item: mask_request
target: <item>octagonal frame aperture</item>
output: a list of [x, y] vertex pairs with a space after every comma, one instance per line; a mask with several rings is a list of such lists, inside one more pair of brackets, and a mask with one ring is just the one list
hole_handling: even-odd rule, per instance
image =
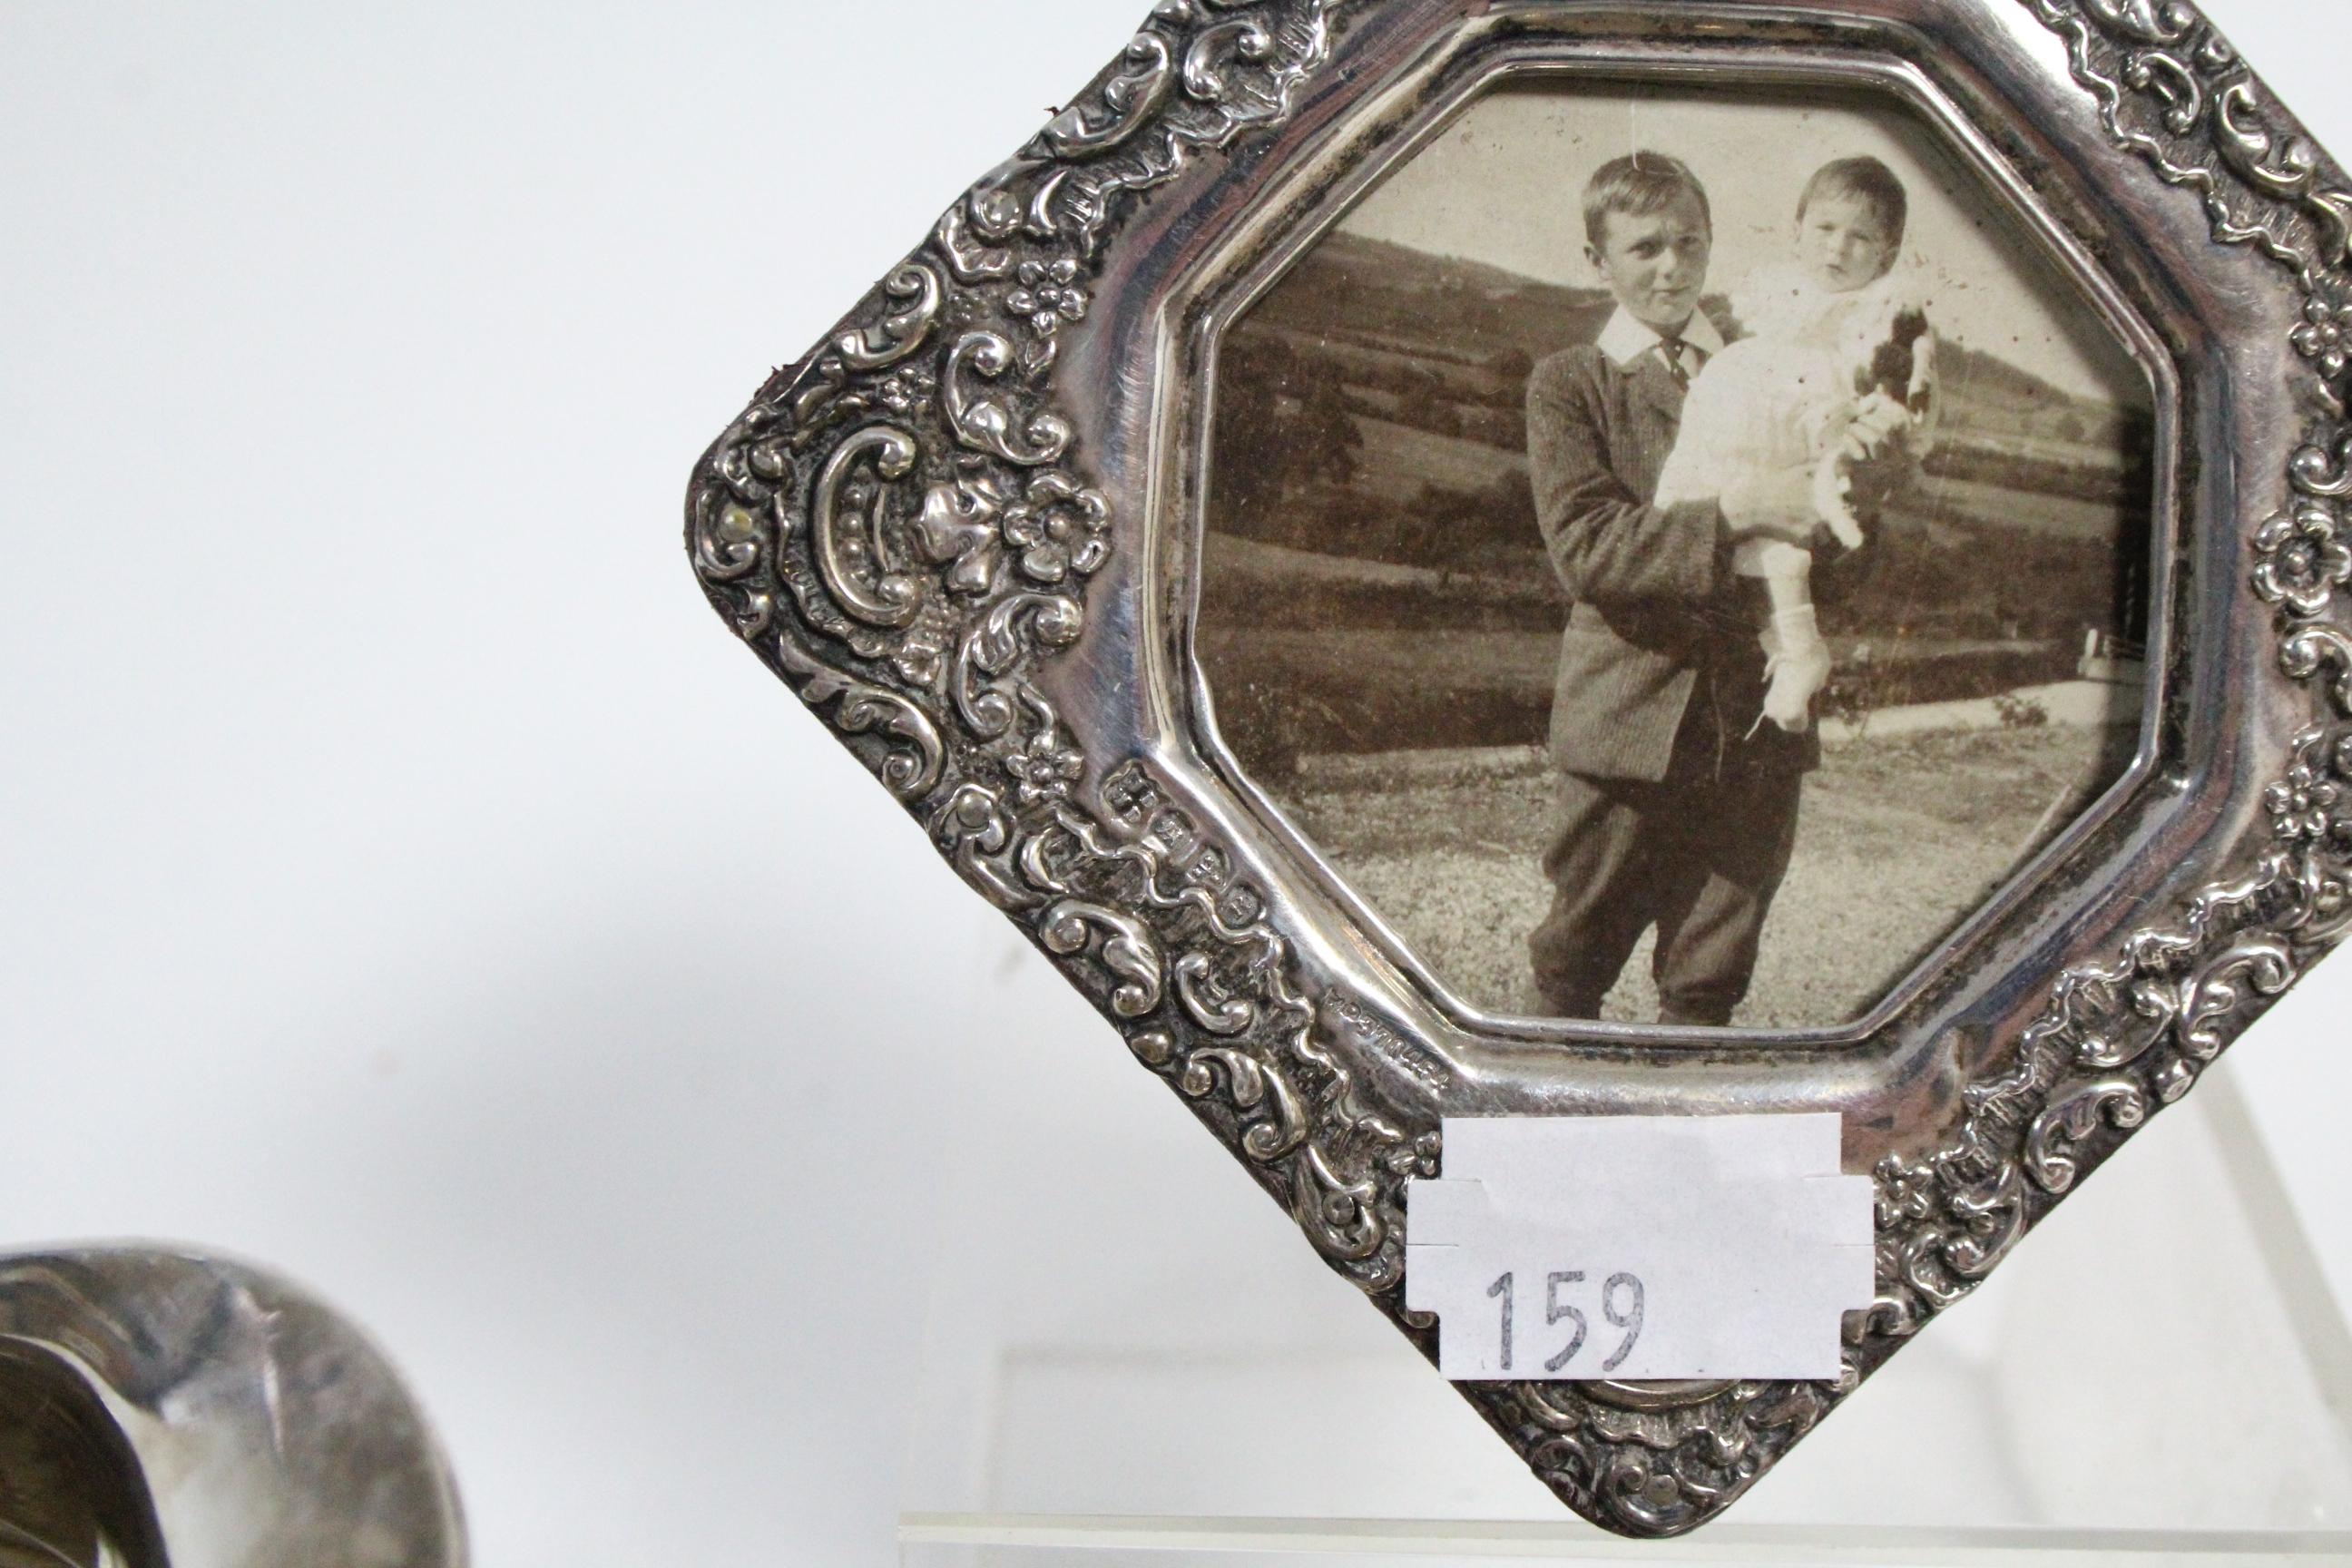
[[1181, 650], [1191, 736], [1216, 774], [1273, 833], [1309, 883], [1372, 938], [1383, 959], [1454, 1024], [1477, 1035], [1538, 1040], [1625, 1036], [1653, 1045], [1688, 1035], [1662, 1026], [1547, 1019], [1486, 1011], [1465, 1001], [1353, 886], [1239, 761], [1216, 726], [1214, 697], [1194, 647], [1206, 574], [1198, 567], [1206, 522], [1219, 353], [1228, 333], [1363, 201], [1489, 95], [1507, 88], [1555, 83], [1572, 89], [1663, 89], [1730, 96], [1815, 91], [1886, 104], [1937, 141], [2000, 209], [2147, 382], [2154, 419], [2147, 573], [2148, 666], [2130, 762], [2066, 824], [2024, 858], [1922, 958], [1879, 986], [1876, 1001], [1851, 1021], [1816, 1026], [1732, 1031], [1763, 1047], [1849, 1044], [1870, 1038], [2053, 873], [2155, 773], [2171, 640], [2173, 542], [2162, 521], [2179, 514], [2179, 386], [2161, 339], [2076, 237], [2056, 221], [1980, 128], [1913, 64], [1890, 56], [1715, 49], [1622, 38], [1554, 40], [1469, 36], [1415, 66], [1413, 77], [1436, 84], [1399, 114], [1402, 82], [1368, 96], [1352, 119], [1336, 126], [1319, 159], [1261, 198], [1263, 209], [1281, 213], [1277, 234], [1255, 233], [1208, 255], [1171, 290], [1169, 318], [1183, 322], [1182, 376], [1206, 391], [1168, 434], [1191, 480], [1179, 511], [1161, 511], [1161, 523], [1190, 547], [1180, 574], [1189, 591], [1166, 637]]

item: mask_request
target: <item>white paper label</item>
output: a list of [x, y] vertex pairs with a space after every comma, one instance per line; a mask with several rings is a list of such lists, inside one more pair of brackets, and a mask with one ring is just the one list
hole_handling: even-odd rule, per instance
[[1408, 1184], [1406, 1305], [1438, 1314], [1442, 1374], [1454, 1380], [1827, 1379], [1839, 1375], [1842, 1314], [1868, 1307], [1874, 1297], [1872, 1181], [1840, 1173], [1841, 1117], [1825, 1113], [1703, 1117], [1607, 1116], [1444, 1120], [1444, 1178]]

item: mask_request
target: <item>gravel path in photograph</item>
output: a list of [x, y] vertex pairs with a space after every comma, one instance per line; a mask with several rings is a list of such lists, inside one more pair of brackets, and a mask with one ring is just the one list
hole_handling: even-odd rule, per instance
[[[1735, 1023], [1747, 1027], [1820, 1027], [1857, 1017], [2112, 780], [2129, 758], [2127, 730], [2047, 727], [1859, 739], [1827, 752], [1822, 768], [1807, 778], [1794, 860], [1768, 922], [1755, 983]], [[1507, 1015], [1545, 1012], [1531, 985], [1525, 941], [1551, 896], [1536, 862], [1550, 831], [1552, 777], [1534, 767], [1504, 776], [1471, 770], [1432, 781], [1424, 765], [1416, 775], [1286, 792], [1284, 805], [1362, 897], [1456, 995], [1480, 1009]], [[1607, 1018], [1638, 1022], [1656, 1016], [1646, 938], [1603, 1009]]]

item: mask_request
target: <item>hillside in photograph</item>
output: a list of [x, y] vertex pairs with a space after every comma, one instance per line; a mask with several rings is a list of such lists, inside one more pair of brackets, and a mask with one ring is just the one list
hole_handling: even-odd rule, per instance
[[[1200, 647], [1211, 679], [1230, 738], [1247, 750], [1264, 724], [1285, 731], [1264, 744], [1277, 751], [1376, 749], [1377, 737], [1430, 731], [1433, 744], [1504, 743], [1538, 736], [1549, 700], [1548, 644], [1567, 612], [1538, 533], [1525, 450], [1526, 380], [1538, 358], [1597, 338], [1613, 306], [1605, 291], [1546, 283], [1487, 265], [1339, 232], [1318, 245], [1234, 327], [1221, 346], [1215, 387]], [[2086, 637], [2130, 645], [2144, 639], [2150, 422], [2147, 410], [2073, 395], [1990, 353], [1938, 342], [1938, 437], [1915, 487], [1890, 501], [1863, 570], [1822, 620], [1846, 658], [1832, 697], [1855, 708], [1989, 693], [2067, 673]], [[1350, 560], [1403, 569], [1410, 580], [1336, 568]], [[1708, 314], [1728, 322], [1726, 301], [1709, 299]]]

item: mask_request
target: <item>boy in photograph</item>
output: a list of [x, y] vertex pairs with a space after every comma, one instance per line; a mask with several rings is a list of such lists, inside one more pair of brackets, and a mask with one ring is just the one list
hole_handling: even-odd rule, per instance
[[1681, 161], [1646, 151], [1603, 164], [1582, 195], [1588, 257], [1616, 300], [1600, 340], [1542, 360], [1528, 384], [1528, 452], [1538, 517], [1551, 562], [1573, 605], [1561, 642], [1549, 740], [1559, 774], [1558, 826], [1541, 864], [1555, 890], [1550, 910], [1528, 941], [1537, 985], [1555, 1016], [1593, 1018], [1643, 933], [1654, 926], [1661, 1023], [1725, 1026], [1748, 989], [1763, 921], [1793, 848], [1801, 775], [1819, 760], [1815, 737], [1759, 721], [1767, 683], [1759, 635], [1767, 616], [1760, 584], [1733, 570], [1737, 547], [1758, 538], [1813, 547], [1818, 528], [1811, 461], [1740, 478], [1717, 495], [1653, 505], [1692, 379], [1724, 342], [1699, 307], [1714, 242], [1706, 194]]

